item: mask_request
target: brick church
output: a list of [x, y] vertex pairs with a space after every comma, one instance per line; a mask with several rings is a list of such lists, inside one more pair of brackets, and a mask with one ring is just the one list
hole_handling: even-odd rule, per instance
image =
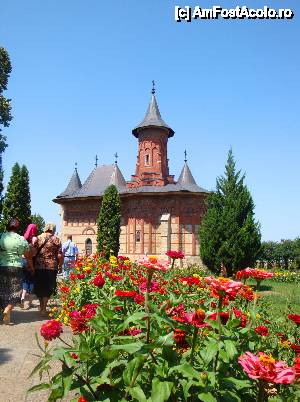
[[62, 238], [64, 242], [68, 234], [72, 234], [80, 252], [89, 254], [96, 251], [96, 239], [97, 229], [96, 222], [99, 211], [101, 198], [106, 188], [112, 184], [116, 186], [120, 194], [122, 206], [122, 213], [120, 243], [120, 254], [128, 256], [133, 259], [137, 258], [144, 254], [164, 256], [166, 251], [170, 249], [184, 251], [188, 263], [200, 263], [198, 232], [201, 220], [206, 210], [206, 198], [209, 192], [198, 186], [187, 163], [186, 157], [181, 173], [177, 181], [169, 172], [167, 149], [168, 140], [174, 136], [174, 131], [163, 120], [160, 113], [153, 88], [150, 103], [143, 121], [131, 131], [138, 141], [138, 152], [135, 172], [130, 181], [126, 181], [117, 163], [108, 165], [96, 166], [82, 185], [76, 168], [65, 190], [52, 201], [61, 205], [61, 230]]

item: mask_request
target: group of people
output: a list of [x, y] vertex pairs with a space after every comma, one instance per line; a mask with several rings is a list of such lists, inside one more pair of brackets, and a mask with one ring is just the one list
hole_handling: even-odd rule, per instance
[[37, 235], [37, 226], [34, 224], [29, 224], [23, 236], [18, 234], [19, 223], [18, 219], [11, 219], [5, 232], [0, 235], [0, 311], [3, 311], [2, 316], [2, 320], [4, 324], [10, 324], [10, 314], [14, 306], [19, 304], [23, 309], [26, 295], [28, 294], [29, 302], [29, 308], [32, 307], [33, 294], [35, 294], [39, 300], [39, 309], [42, 317], [46, 317], [48, 300], [55, 291], [58, 271], [62, 266], [64, 280], [68, 280], [70, 271], [78, 254], [78, 250], [76, 244], [72, 242], [72, 236], [69, 236], [66, 242], [62, 244], [59, 238], [55, 235], [56, 227], [54, 223], [46, 223], [43, 234]]

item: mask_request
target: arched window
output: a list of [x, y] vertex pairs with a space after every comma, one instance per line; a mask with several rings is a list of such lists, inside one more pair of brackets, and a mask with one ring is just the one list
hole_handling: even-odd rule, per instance
[[149, 166], [150, 164], [150, 155], [148, 154], [147, 153], [144, 157], [144, 162], [145, 166]]
[[92, 242], [90, 238], [88, 238], [87, 240], [86, 238], [85, 245], [85, 251], [86, 255], [88, 255], [92, 254]]

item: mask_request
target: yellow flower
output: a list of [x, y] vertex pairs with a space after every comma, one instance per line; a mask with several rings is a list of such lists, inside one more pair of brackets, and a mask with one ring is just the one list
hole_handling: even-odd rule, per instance
[[262, 317], [261, 316], [258, 312], [256, 315], [257, 320], [258, 319]]
[[68, 324], [69, 320], [68, 317], [64, 317], [64, 324]]

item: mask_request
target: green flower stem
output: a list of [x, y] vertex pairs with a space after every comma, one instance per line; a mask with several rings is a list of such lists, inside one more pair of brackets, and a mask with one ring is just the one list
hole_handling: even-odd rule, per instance
[[72, 346], [66, 342], [60, 337], [58, 337], [60, 341], [66, 345], [67, 347], [72, 348]]
[[218, 307], [217, 317], [218, 327], [218, 336], [220, 342], [221, 340], [222, 332], [222, 328], [221, 315], [222, 309], [223, 297], [221, 297], [219, 298]]
[[258, 391], [257, 402], [264, 402], [268, 401], [268, 397], [265, 392], [265, 385], [264, 381], [260, 380], [259, 382]]
[[173, 270], [175, 262], [175, 258], [173, 258], [172, 261], [171, 269]]
[[195, 325], [194, 329], [192, 341], [191, 356], [191, 361], [190, 359], [191, 365], [193, 365], [194, 355], [195, 348], [197, 341], [198, 328]]
[[153, 271], [148, 269], [147, 291], [146, 289], [145, 298], [145, 304], [146, 320], [147, 324], [146, 337], [146, 343], [149, 343], [150, 341], [150, 329], [151, 325], [150, 318], [150, 290], [151, 280], [153, 275]]
[[[217, 314], [218, 332], [218, 338], [219, 342], [221, 342], [222, 334], [222, 328], [221, 315], [223, 299], [223, 296], [220, 296], [218, 304]], [[219, 357], [219, 351], [218, 351], [215, 358], [214, 365], [214, 370], [216, 373]]]

